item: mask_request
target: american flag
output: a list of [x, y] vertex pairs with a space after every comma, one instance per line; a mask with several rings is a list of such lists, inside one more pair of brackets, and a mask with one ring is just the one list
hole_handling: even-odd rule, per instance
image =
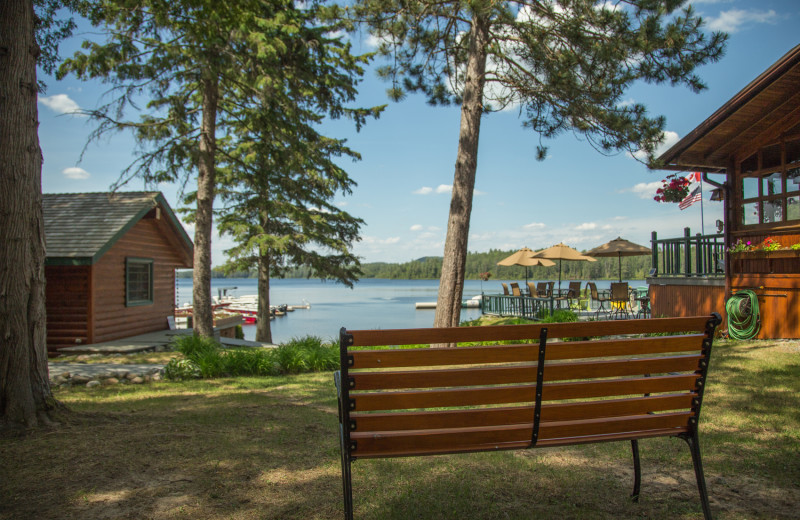
[[679, 209], [683, 210], [689, 207], [696, 202], [701, 200], [702, 196], [700, 187], [698, 186], [688, 195], [679, 203]]

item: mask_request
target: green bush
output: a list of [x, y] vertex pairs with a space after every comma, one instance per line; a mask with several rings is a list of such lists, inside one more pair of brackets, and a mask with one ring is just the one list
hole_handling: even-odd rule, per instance
[[188, 359], [178, 359], [172, 358], [164, 369], [164, 374], [167, 379], [178, 380], [201, 378], [201, 374], [200, 370], [196, 363]]
[[282, 374], [293, 374], [310, 371], [324, 371], [338, 368], [339, 360], [338, 347], [313, 336], [297, 339], [275, 348], [237, 348], [225, 349], [213, 339], [196, 336], [180, 336], [173, 341], [173, 348], [183, 354], [186, 359], [180, 360], [172, 360], [165, 368], [165, 376], [170, 379], [177, 379], [252, 376], [264, 376]]

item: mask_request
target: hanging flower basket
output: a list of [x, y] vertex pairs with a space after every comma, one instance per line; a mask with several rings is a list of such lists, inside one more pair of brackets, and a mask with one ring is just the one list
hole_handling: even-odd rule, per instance
[[684, 177], [676, 174], [668, 175], [666, 179], [662, 180], [662, 187], [657, 190], [654, 200], [658, 202], [679, 203], [686, 198], [689, 192], [690, 181]]

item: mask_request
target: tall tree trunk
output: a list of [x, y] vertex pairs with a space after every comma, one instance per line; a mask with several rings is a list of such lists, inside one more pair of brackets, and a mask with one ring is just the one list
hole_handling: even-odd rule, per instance
[[201, 132], [199, 147], [199, 163], [197, 183], [197, 190], [193, 270], [193, 326], [195, 333], [204, 336], [213, 336], [213, 315], [211, 303], [211, 242], [213, 215], [213, 206], [215, 195], [215, 163], [216, 141], [215, 137], [218, 100], [218, 78], [203, 79], [203, 108]]
[[269, 293], [270, 289], [270, 257], [268, 253], [264, 253], [259, 256], [258, 267], [258, 307], [256, 327], [256, 341], [268, 343], [272, 343], [270, 316], [270, 297]]
[[438, 298], [434, 323], [434, 327], [450, 327], [459, 325], [467, 253], [468, 237], [476, 172], [481, 118], [483, 109], [483, 91], [485, 80], [489, 23], [487, 16], [479, 10], [473, 14], [470, 46], [462, 106], [459, 142], [454, 178]]
[[42, 159], [38, 136], [36, 61], [39, 50], [34, 37], [34, 13], [32, 0], [1, 0], [0, 8], [0, 426], [33, 426], [49, 421], [46, 412], [53, 404], [48, 375], [46, 339], [45, 288], [44, 270], [45, 244], [42, 209], [41, 173]]

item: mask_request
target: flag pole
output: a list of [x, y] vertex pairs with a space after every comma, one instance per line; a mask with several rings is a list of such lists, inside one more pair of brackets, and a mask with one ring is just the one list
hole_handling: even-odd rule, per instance
[[701, 174], [699, 178], [700, 186], [700, 191], [701, 199], [700, 197], [701, 207], [701, 231], [702, 235], [705, 235], [704, 226], [704, 218], [703, 195], [703, 181], [702, 176]]

